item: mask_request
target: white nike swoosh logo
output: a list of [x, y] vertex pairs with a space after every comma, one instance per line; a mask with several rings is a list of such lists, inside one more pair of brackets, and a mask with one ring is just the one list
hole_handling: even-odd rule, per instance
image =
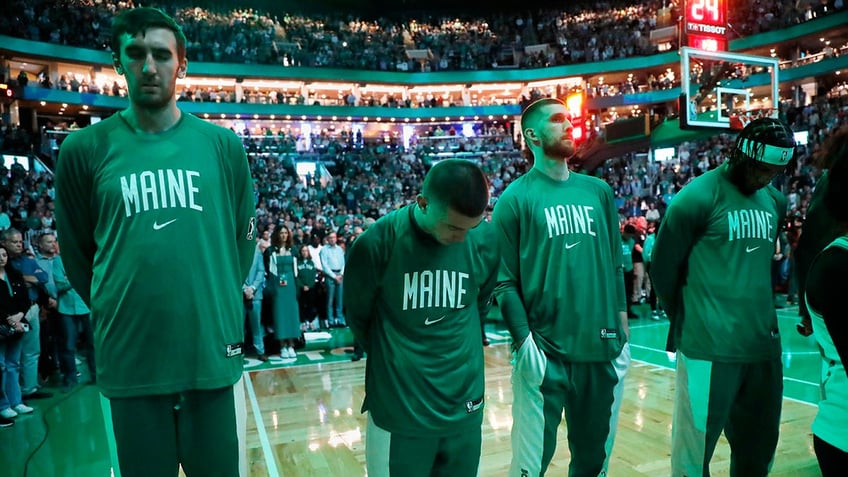
[[155, 230], [159, 230], [171, 224], [177, 220], [178, 219], [173, 219], [169, 221], [159, 224], [155, 221], [154, 220], [153, 229]]
[[577, 242], [572, 244], [568, 244], [568, 242], [565, 246], [566, 251], [567, 250], [572, 248], [576, 246], [582, 242], [579, 241]]
[[436, 319], [426, 318], [424, 324], [427, 326], [434, 324], [443, 320], [447, 315], [442, 315], [442, 316]]
[[760, 248], [760, 246], [758, 246], [753, 248], [747, 247], [746, 248], [746, 253], [749, 253], [754, 251]]

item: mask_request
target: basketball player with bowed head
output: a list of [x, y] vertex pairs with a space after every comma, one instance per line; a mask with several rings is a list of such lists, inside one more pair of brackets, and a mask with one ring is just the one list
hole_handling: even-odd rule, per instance
[[753, 121], [740, 131], [727, 161], [720, 166], [696, 178], [682, 189], [670, 203], [654, 244], [652, 275], [656, 291], [670, 319], [668, 350], [677, 352], [677, 365], [671, 456], [673, 477], [709, 475], [709, 463], [720, 435], [723, 430], [731, 448], [731, 477], [763, 477], [768, 474], [778, 441], [783, 385], [780, 336], [772, 296], [771, 267], [776, 241], [786, 214], [787, 201], [784, 195], [769, 183], [785, 169], [794, 154], [795, 144], [792, 130], [778, 119], [761, 118]]
[[348, 323], [355, 338], [367, 354], [363, 411], [367, 411], [366, 458], [369, 477], [476, 477], [480, 461], [484, 396], [484, 366], [480, 316], [487, 309], [498, 265], [497, 248], [484, 228], [483, 218], [489, 199], [488, 182], [482, 170], [471, 162], [456, 159], [437, 162], [427, 174], [416, 202], [385, 215], [360, 235], [349, 250], [346, 271], [344, 301]]

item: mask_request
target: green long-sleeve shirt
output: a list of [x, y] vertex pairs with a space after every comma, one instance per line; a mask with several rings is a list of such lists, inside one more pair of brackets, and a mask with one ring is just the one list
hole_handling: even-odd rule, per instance
[[252, 182], [244, 149], [235, 133], [183, 112], [178, 124], [159, 134], [136, 133], [119, 114], [69, 135], [62, 145], [56, 171], [56, 216], [64, 263], [71, 284], [91, 309], [99, 388], [109, 398], [175, 393], [193, 389], [215, 389], [235, 384], [244, 369], [240, 353], [244, 335], [241, 287], [252, 263], [254, 251], [254, 203]]
[[611, 188], [603, 181], [593, 177], [572, 173], [566, 181], [556, 181], [534, 168], [508, 186], [494, 208], [493, 223], [497, 232], [501, 259], [496, 298], [514, 341], [522, 341], [532, 330], [536, 344], [544, 351], [561, 359], [576, 362], [604, 362], [619, 355], [627, 338], [621, 330], [621, 312], [626, 310], [622, 263], [622, 247], [617, 214]]
[[767, 186], [747, 196], [729, 181], [726, 164], [696, 178], [678, 193], [669, 206], [654, 245], [651, 273], [654, 287], [671, 321], [668, 346], [670, 351], [679, 350], [690, 358], [724, 362], [746, 362], [771, 359], [780, 356], [781, 349], [772, 292], [771, 269], [776, 239], [786, 212], [786, 198], [772, 186]]
[[356, 339], [369, 355], [366, 364], [366, 396], [363, 411], [368, 410], [378, 427], [403, 435], [444, 435], [481, 426], [484, 390], [484, 365], [479, 309], [485, 307], [496, 277], [497, 253], [494, 237], [486, 236], [486, 225], [470, 231], [464, 243], [441, 245], [416, 225], [413, 214], [414, 204], [390, 213], [376, 222], [355, 240], [349, 252], [346, 268], [344, 301], [347, 321]]

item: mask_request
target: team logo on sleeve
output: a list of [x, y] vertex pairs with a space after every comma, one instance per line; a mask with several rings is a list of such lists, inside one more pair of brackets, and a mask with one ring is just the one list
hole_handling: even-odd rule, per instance
[[479, 410], [483, 407], [484, 399], [482, 396], [481, 398], [474, 400], [467, 401], [465, 404], [466, 412], [470, 414]]
[[246, 237], [247, 240], [254, 240], [256, 228], [255, 217], [251, 217], [249, 221]]

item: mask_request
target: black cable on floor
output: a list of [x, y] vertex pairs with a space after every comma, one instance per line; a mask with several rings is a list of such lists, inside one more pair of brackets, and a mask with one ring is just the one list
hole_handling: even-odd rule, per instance
[[23, 477], [27, 477], [29, 465], [35, 455], [44, 445], [49, 435], [50, 429], [47, 417], [47, 413], [73, 396], [84, 386], [79, 384], [76, 388], [69, 392], [63, 397], [54, 402], [42, 410], [40, 410], [42, 422], [45, 430], [43, 438], [35, 448], [27, 457], [24, 464], [24, 468]]

